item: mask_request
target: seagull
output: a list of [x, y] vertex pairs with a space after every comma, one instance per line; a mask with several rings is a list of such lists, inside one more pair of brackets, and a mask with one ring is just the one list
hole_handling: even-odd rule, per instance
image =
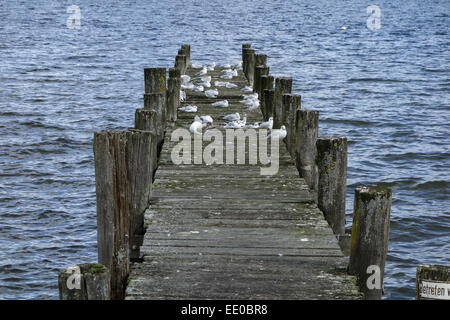
[[202, 75], [200, 76], [206, 75], [208, 70], [206, 66], [205, 66], [197, 73], [195, 74], [198, 75]]
[[225, 69], [230, 69], [231, 67], [231, 65], [230, 64], [226, 64], [222, 67]]
[[195, 63], [191, 63], [191, 67], [194, 68], [199, 69], [197, 68], [201, 68], [204, 67], [200, 64]]
[[246, 125], [245, 124], [244, 129], [258, 129], [259, 127], [259, 125], [256, 121], [254, 124]]
[[197, 92], [202, 92], [204, 91], [204, 87], [201, 85], [197, 86], [194, 86], [194, 89], [193, 87], [192, 91]]
[[235, 121], [240, 120], [240, 115], [237, 111], [236, 113], [226, 115], [222, 117], [224, 120], [229, 121]]
[[246, 121], [246, 116], [243, 116], [245, 117], [241, 120], [238, 120], [229, 122], [224, 125], [224, 128], [229, 129], [240, 129], [245, 127]]
[[212, 124], [213, 122], [213, 118], [211, 116], [207, 115], [205, 116], [200, 116], [200, 118], [202, 122], [203, 123], [207, 123]]
[[190, 82], [191, 78], [190, 76], [186, 75], [181, 75], [180, 78], [182, 82], [182, 84], [186, 85], [187, 84]]
[[180, 102], [184, 102], [186, 99], [186, 92], [181, 90], [180, 91]]
[[234, 69], [241, 70], [242, 70], [242, 61], [241, 61], [237, 63], [236, 63], [234, 67], [236, 68]]
[[194, 121], [190, 126], [189, 130], [190, 132], [195, 134], [196, 133], [202, 133], [203, 125], [201, 119], [197, 116], [195, 116]]
[[347, 26], [343, 25], [342, 27], [341, 25], [341, 30], [347, 30]]
[[281, 140], [285, 138], [287, 134], [286, 128], [283, 124], [280, 129], [275, 129], [270, 132], [272, 133], [268, 135], [267, 137], [269, 140], [269, 138]]
[[222, 87], [226, 86], [229, 82], [215, 81], [214, 84], [216, 87]]
[[259, 126], [260, 129], [267, 129], [272, 130], [273, 126], [273, 117], [270, 117], [268, 121], [266, 122], [261, 123]]
[[207, 71], [214, 71], [214, 69], [216, 65], [216, 63], [214, 62], [209, 64], [208, 63], [205, 67], [207, 68]]
[[217, 89], [212, 89], [205, 91], [205, 93], [206, 97], [211, 98], [217, 98], [217, 96], [219, 93]]
[[194, 89], [195, 85], [193, 83], [189, 82], [190, 83], [184, 84], [181, 85], [181, 89], [186, 89], [190, 90]]
[[241, 89], [242, 92], [248, 92], [246, 93], [253, 92], [253, 88], [251, 86], [247, 86]]
[[221, 100], [223, 101], [219, 101], [211, 104], [213, 105], [211, 106], [218, 107], [228, 107], [229, 105], [228, 101], [227, 100]]
[[189, 105], [182, 107], [178, 108], [178, 110], [185, 112], [197, 112], [198, 107], [194, 105]]
[[228, 82], [227, 82], [225, 86], [227, 86], [225, 87], [231, 89], [232, 88], [236, 88], [237, 86], [238, 85]]

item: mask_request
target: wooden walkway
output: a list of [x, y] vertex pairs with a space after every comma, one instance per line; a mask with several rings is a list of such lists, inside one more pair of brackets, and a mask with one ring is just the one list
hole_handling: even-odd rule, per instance
[[[247, 123], [261, 122], [262, 118], [259, 108], [249, 113], [239, 101], [243, 99], [241, 88], [248, 84], [241, 71], [231, 80], [219, 79], [221, 67], [216, 67], [215, 71], [207, 72], [212, 78], [211, 84], [214, 89], [214, 81], [228, 81], [239, 85], [236, 89], [217, 88], [220, 95], [215, 99], [207, 99], [203, 93], [187, 91], [187, 101], [181, 105], [193, 104], [199, 107], [197, 113], [178, 112], [178, 120], [174, 126], [168, 128], [153, 188], [152, 202], [145, 216], [147, 228], [141, 252], [144, 261], [132, 264], [125, 299], [360, 299], [354, 278], [346, 273], [348, 259], [343, 256], [337, 241], [321, 212], [313, 202], [308, 187], [300, 177], [283, 143], [280, 143], [280, 166], [278, 174], [271, 176], [260, 176], [260, 165], [174, 165], [169, 157], [175, 142], [170, 142], [171, 131], [180, 127], [189, 128], [195, 115], [212, 115], [215, 128], [224, 131], [221, 116], [236, 112], [247, 115]], [[227, 108], [213, 107], [211, 102], [227, 99], [231, 105]], [[187, 74], [193, 77], [200, 69], [188, 69]]]

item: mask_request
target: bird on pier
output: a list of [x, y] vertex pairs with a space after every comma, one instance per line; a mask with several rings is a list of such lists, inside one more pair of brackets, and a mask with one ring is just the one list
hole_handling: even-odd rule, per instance
[[205, 96], [209, 98], [217, 98], [217, 96], [219, 93], [217, 89], [212, 89], [205, 91]]
[[286, 137], [287, 133], [286, 128], [283, 124], [280, 129], [275, 129], [270, 132], [272, 133], [267, 136], [268, 140], [270, 138], [279, 140], [283, 140]]
[[252, 86], [247, 86], [243, 88], [240, 90], [243, 92], [249, 93], [254, 91], [253, 90]]
[[200, 75], [201, 76], [206, 75], [208, 70], [206, 66], [205, 66], [197, 73], [196, 74], [196, 75]]
[[273, 117], [270, 117], [268, 121], [261, 123], [259, 126], [260, 129], [267, 129], [272, 130], [273, 126]]
[[211, 106], [218, 107], [228, 107], [229, 105], [228, 101], [227, 100], [221, 100], [223, 101], [219, 101], [211, 104], [213, 105]]
[[200, 116], [200, 118], [203, 124], [208, 123], [208, 124], [212, 124], [213, 122], [213, 118], [211, 116], [207, 115], [205, 116]]
[[240, 120], [240, 115], [237, 111], [236, 113], [226, 115], [222, 117], [224, 120], [229, 121], [236, 121]]
[[187, 112], [192, 113], [197, 112], [198, 108], [197, 106], [193, 105], [189, 105], [182, 107], [178, 108], [178, 110], [185, 112]]
[[184, 102], [186, 99], [186, 92], [181, 90], [180, 91], [180, 102]]
[[195, 116], [194, 121], [190, 126], [189, 130], [190, 132], [195, 134], [202, 133], [203, 125], [202, 121], [201, 120], [198, 116]]
[[183, 84], [186, 85], [190, 82], [191, 78], [190, 76], [186, 75], [181, 75], [180, 78], [182, 82], [182, 86]]
[[204, 91], [204, 87], [201, 85], [197, 85], [199, 86], [194, 86], [194, 89], [193, 87], [192, 91], [197, 92], [202, 92]]

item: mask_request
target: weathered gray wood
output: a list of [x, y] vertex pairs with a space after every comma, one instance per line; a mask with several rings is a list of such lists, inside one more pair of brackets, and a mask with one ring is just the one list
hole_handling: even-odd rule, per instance
[[166, 91], [163, 92], [144, 94], [144, 109], [148, 110], [152, 110], [155, 112], [154, 119], [155, 128], [158, 139], [158, 145], [162, 144], [163, 138], [164, 140], [166, 117]]
[[296, 121], [294, 129], [295, 131], [295, 137], [293, 143], [295, 144], [294, 151], [294, 157], [296, 161], [296, 166], [301, 177], [303, 177], [313, 193], [315, 201], [317, 202], [318, 190], [318, 171], [316, 161], [316, 143], [318, 135], [319, 112], [314, 110], [302, 110], [300, 109], [296, 111], [295, 121]]
[[254, 84], [254, 79], [255, 59], [255, 51], [252, 49], [244, 49], [244, 67], [245, 65], [244, 73], [250, 85], [253, 86]]
[[168, 78], [167, 100], [166, 121], [171, 122], [175, 122], [177, 119], [177, 114], [178, 108], [180, 105], [180, 97], [181, 79], [179, 78]]
[[332, 228], [335, 234], [340, 235], [345, 233], [345, 201], [346, 191], [347, 169], [347, 137], [326, 137], [319, 137], [316, 142], [317, 151], [316, 160], [318, 171], [318, 206], [324, 213], [325, 217]]
[[265, 97], [264, 90], [273, 90], [274, 81], [274, 77], [270, 75], [262, 75], [260, 78], [261, 83], [260, 94], [259, 96], [262, 114], [265, 121], [267, 121], [270, 116], [272, 116], [272, 114], [268, 115], [265, 101]]
[[[368, 187], [364, 186], [360, 186], [355, 189], [353, 220], [351, 238], [351, 247], [349, 267], [349, 273], [357, 276], [359, 285], [360, 291], [364, 293], [364, 298], [370, 300], [376, 300], [381, 299], [385, 264], [388, 247], [388, 243], [390, 219], [390, 215], [392, 200], [392, 191], [388, 188], [372, 186]], [[371, 266], [378, 268], [379, 274], [374, 270], [367, 269]], [[375, 272], [373, 279], [369, 278]]]
[[177, 55], [175, 59], [175, 61], [174, 68], [180, 71], [180, 74], [183, 75], [185, 74], [187, 67], [187, 59], [186, 55]]
[[275, 81], [274, 102], [273, 103], [273, 128], [278, 130], [281, 126], [282, 118], [282, 95], [287, 93], [291, 93], [292, 89], [292, 78], [280, 77], [282, 78], [276, 78]]
[[186, 56], [186, 70], [190, 65], [191, 48], [192, 47], [188, 44], [183, 44], [181, 47], [183, 50]]
[[259, 66], [255, 66], [253, 92], [258, 93], [258, 98], [262, 97], [261, 96], [261, 89], [262, 87], [261, 76], [270, 74], [269, 73], [269, 67], [261, 65], [257, 65]]
[[436, 265], [421, 265], [417, 267], [416, 278], [416, 300], [450, 300], [450, 266]]
[[266, 121], [270, 119], [268, 118], [273, 118], [274, 103], [275, 103], [274, 99], [275, 95], [275, 91], [272, 89], [264, 89], [263, 92], [263, 96], [265, 115], [266, 115], [264, 120]]
[[247, 49], [251, 49], [251, 44], [247, 43], [243, 44], [242, 45], [242, 57], [241, 55], [242, 61], [242, 66], [244, 71], [246, 67], [245, 64], [246, 66], [246, 61], [244, 57], [245, 50]]
[[128, 274], [130, 258], [136, 258], [139, 254], [139, 245], [144, 233], [144, 213], [150, 202], [152, 179], [152, 133], [148, 131], [132, 130], [124, 132], [116, 132], [98, 131], [94, 133], [94, 141], [93, 145], [94, 153], [96, 181], [98, 244], [98, 252], [99, 262], [107, 267], [111, 272], [111, 299], [122, 299]]
[[59, 300], [110, 300], [110, 273], [104, 265], [91, 263], [92, 264], [83, 264], [72, 266], [60, 271], [58, 278], [59, 296]]
[[166, 88], [166, 69], [164, 68], [145, 68], [144, 70], [145, 86], [145, 92], [146, 94], [150, 93], [154, 93], [165, 92]]
[[287, 146], [287, 149], [292, 158], [294, 159], [295, 151], [294, 153], [295, 145], [295, 120], [296, 110], [300, 109], [301, 103], [301, 98], [299, 95], [289, 94], [283, 94], [282, 97], [281, 123], [281, 125], [285, 125], [287, 132], [286, 138], [284, 140]]
[[267, 55], [265, 54], [255, 54], [255, 67], [258, 66], [262, 65], [263, 66], [267, 66]]

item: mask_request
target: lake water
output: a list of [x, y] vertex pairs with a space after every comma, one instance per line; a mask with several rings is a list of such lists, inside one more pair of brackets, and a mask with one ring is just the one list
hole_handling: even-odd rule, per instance
[[[6, 0], [0, 6], [0, 299], [57, 299], [57, 275], [61, 268], [78, 263], [96, 261], [96, 207], [92, 143], [93, 131], [100, 129], [124, 129], [132, 126], [135, 109], [143, 105], [143, 67], [172, 67], [180, 43], [191, 43], [191, 61], [231, 63], [240, 61], [241, 43], [248, 42], [260, 52], [267, 54], [272, 75], [294, 77], [294, 92], [301, 94], [303, 107], [320, 110], [320, 135], [346, 135], [349, 140], [347, 212], [350, 224], [354, 188], [360, 184], [378, 182], [393, 188], [393, 199], [389, 248], [384, 285], [387, 299], [413, 299], [415, 292], [415, 271], [418, 264], [450, 264], [449, 164], [450, 92], [450, 1], [377, 1], [381, 14], [379, 30], [366, 27], [368, 1], [216, 1], [84, 1], [14, 1]], [[81, 29], [68, 29], [66, 22], [70, 5], [77, 5], [81, 11]]]

